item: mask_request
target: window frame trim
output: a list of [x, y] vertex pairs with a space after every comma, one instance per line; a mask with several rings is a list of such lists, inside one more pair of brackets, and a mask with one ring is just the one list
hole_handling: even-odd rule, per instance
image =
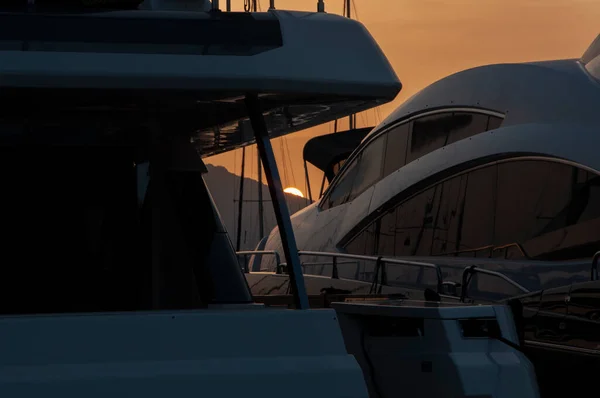
[[[389, 213], [396, 210], [396, 208], [416, 196], [428, 190], [449, 180], [477, 170], [496, 165], [518, 161], [525, 161], [529, 160], [538, 161], [546, 161], [568, 165], [594, 174], [600, 177], [600, 170], [596, 170], [590, 167], [567, 159], [545, 155], [536, 155], [531, 154], [523, 155], [511, 156], [483, 163], [469, 168], [463, 169], [449, 176], [437, 180], [397, 201], [393, 198], [379, 208], [373, 211], [356, 225], [365, 224], [357, 232], [353, 232], [354, 228], [347, 233], [336, 245], [337, 249], [346, 252], [346, 246], [373, 224], [377, 222]], [[392, 207], [384, 212], [382, 208], [391, 202], [393, 203]], [[410, 189], [419, 183], [417, 183], [403, 191], [404, 192]], [[438, 175], [445, 172], [441, 170]], [[362, 221], [369, 220], [365, 223]], [[462, 164], [467, 164], [472, 162]]]
[[367, 139], [359, 144], [359, 145], [347, 159], [342, 167], [328, 186], [317, 205], [319, 210], [323, 210], [326, 202], [332, 190], [339, 184], [339, 180], [346, 174], [346, 170], [348, 165], [356, 160], [364, 152], [365, 148], [382, 135], [387, 134], [390, 130], [413, 121], [420, 118], [443, 113], [464, 112], [498, 117], [504, 120], [507, 114], [485, 108], [457, 106], [455, 107], [442, 107], [434, 109], [425, 109], [420, 111], [398, 119], [386, 126], [376, 133], [371, 136], [367, 136]]

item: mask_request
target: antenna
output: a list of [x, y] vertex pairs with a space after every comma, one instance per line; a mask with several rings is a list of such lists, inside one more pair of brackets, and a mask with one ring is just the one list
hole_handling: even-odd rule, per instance
[[317, 12], [325, 12], [325, 5], [324, 0], [318, 0], [317, 7]]

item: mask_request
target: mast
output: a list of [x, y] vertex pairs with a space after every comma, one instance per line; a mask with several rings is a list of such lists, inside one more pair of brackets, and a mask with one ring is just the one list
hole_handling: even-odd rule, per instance
[[243, 206], [243, 194], [245, 174], [245, 147], [242, 147], [241, 173], [239, 193], [238, 209], [237, 232], [236, 251], [240, 251], [241, 241], [242, 214]]
[[258, 148], [258, 143], [257, 148], [258, 180], [258, 201], [259, 223], [259, 242], [264, 236], [264, 226], [263, 203], [263, 194], [262, 190], [263, 186], [262, 179], [262, 165], [261, 161], [260, 152]]
[[[344, 13], [347, 18], [351, 19], [351, 4], [352, 0], [344, 0]], [[356, 128], [355, 124], [356, 118], [356, 114], [352, 114], [348, 116], [349, 124], [349, 130]], [[337, 128], [337, 124], [336, 122], [336, 126]]]

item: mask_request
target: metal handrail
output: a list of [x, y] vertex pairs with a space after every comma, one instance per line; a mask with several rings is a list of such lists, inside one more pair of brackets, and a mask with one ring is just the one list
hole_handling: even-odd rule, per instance
[[414, 266], [425, 268], [431, 268], [436, 270], [437, 288], [438, 293], [442, 293], [442, 288], [443, 278], [441, 269], [437, 264], [402, 260], [394, 258], [383, 257], [363, 255], [358, 255], [343, 253], [322, 252], [310, 251], [298, 251], [299, 256], [315, 256], [330, 257], [334, 259], [334, 271], [337, 275], [337, 259], [342, 258], [358, 260], [381, 262], [383, 264], [390, 264]]
[[462, 285], [460, 301], [464, 303], [467, 296], [468, 286], [472, 278], [468, 277], [476, 273], [480, 273], [488, 275], [495, 276], [501, 279], [522, 291], [524, 293], [529, 293], [529, 290], [505, 275], [501, 273], [480, 268], [474, 265], [465, 268], [462, 275]]
[[[302, 263], [303, 266], [323, 266], [330, 265], [333, 263], [329, 262], [308, 262], [306, 263]], [[356, 261], [339, 261], [338, 260], [337, 265], [355, 264], [358, 262]]]
[[276, 271], [278, 274], [281, 273], [281, 268], [280, 257], [277, 251], [271, 250], [260, 250], [256, 251], [239, 251], [235, 254], [239, 256], [244, 256], [244, 272], [249, 273], [247, 261], [249, 255], [271, 255], [275, 256], [276, 264]]
[[599, 251], [594, 254], [592, 261], [591, 272], [591, 273], [590, 277], [592, 282], [593, 281], [600, 280], [600, 275], [599, 273], [598, 266], [600, 259], [600, 251]]
[[477, 252], [486, 250], [490, 251], [488, 258], [492, 258], [493, 254], [497, 251], [504, 250], [504, 259], [506, 259], [508, 249], [512, 247], [516, 247], [526, 259], [531, 259], [527, 253], [524, 248], [521, 244], [517, 242], [511, 243], [499, 246], [494, 245], [490, 245], [482, 246], [477, 248], [461, 250], [453, 252], [443, 253], [433, 255], [436, 256], [446, 256], [464, 254], [469, 253], [473, 253], [475, 256]]

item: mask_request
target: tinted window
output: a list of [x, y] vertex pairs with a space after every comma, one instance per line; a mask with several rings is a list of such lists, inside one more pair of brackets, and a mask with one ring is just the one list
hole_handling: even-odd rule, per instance
[[442, 185], [443, 189], [441, 193], [439, 212], [434, 225], [434, 241], [431, 254], [435, 255], [458, 252], [460, 248], [461, 233], [460, 229], [462, 224], [463, 217], [468, 173], [445, 181]]
[[387, 141], [383, 171], [383, 179], [406, 164], [406, 158], [407, 144], [411, 123], [406, 123], [390, 130], [387, 134]]
[[476, 135], [487, 130], [489, 116], [481, 114], [466, 113], [462, 112], [458, 112], [453, 114], [454, 123], [450, 128], [448, 132], [448, 144]]
[[392, 256], [431, 255], [447, 255], [475, 257], [517, 258], [527, 256], [535, 259], [564, 260], [591, 257], [600, 247], [600, 176], [565, 164], [539, 160], [515, 160], [485, 167], [453, 177], [405, 201], [381, 218], [378, 233], [378, 254]]
[[414, 121], [409, 136], [409, 148], [406, 158], [406, 163], [410, 162], [431, 152], [444, 146], [475, 135], [491, 129], [499, 127], [503, 120], [502, 118], [475, 113], [467, 112], [456, 112], [452, 113], [442, 113], [425, 116]]
[[375, 223], [368, 227], [360, 233], [346, 246], [346, 250], [350, 253], [354, 254], [367, 255], [373, 255], [375, 252]]
[[496, 217], [495, 244], [519, 243], [525, 252], [520, 255], [527, 255], [532, 258], [552, 260], [583, 258], [589, 257], [600, 248], [598, 231], [600, 218], [600, 203], [597, 199], [600, 192], [600, 177], [565, 164], [541, 161], [520, 161], [500, 165], [498, 176], [498, 205]]
[[364, 149], [360, 156], [358, 163], [358, 170], [356, 174], [350, 194], [347, 201], [351, 201], [379, 180], [381, 177], [383, 157], [385, 150], [386, 136], [384, 135], [377, 138]]
[[397, 209], [396, 218], [395, 256], [404, 256], [421, 255], [429, 252], [432, 240], [433, 205], [436, 194], [436, 189], [432, 188], [415, 196], [404, 203]]
[[345, 202], [348, 197], [358, 170], [358, 163], [355, 159], [348, 167], [345, 172], [337, 183], [330, 192], [327, 199], [325, 208], [334, 207], [339, 205]]
[[[385, 135], [382, 135], [369, 144], [358, 156], [353, 159], [336, 184], [330, 192], [326, 201], [323, 206], [325, 209], [337, 206], [347, 202], [353, 199], [381, 178], [381, 172], [385, 147]], [[343, 163], [340, 162], [337, 169], [339, 170]]]
[[488, 124], [486, 130], [492, 130], [496, 129], [500, 127], [503, 121], [503, 118], [501, 118], [493, 116], [489, 116], [488, 120]]
[[396, 216], [396, 210], [392, 210], [381, 218], [379, 222], [378, 241], [378, 255], [387, 256], [395, 256], [395, 244]]
[[360, 170], [348, 171], [339, 182], [340, 187], [335, 187], [330, 199], [324, 203], [324, 208], [333, 207], [353, 199], [377, 182], [412, 161], [446, 145], [491, 129], [498, 128], [504, 119], [477, 113], [463, 112], [447, 112], [422, 117], [410, 122], [394, 127], [367, 146], [362, 154], [354, 160]]
[[454, 119], [451, 112], [442, 114], [436, 114], [423, 117], [414, 121], [410, 135], [409, 144], [409, 150], [407, 156], [407, 163], [408, 163], [447, 144], [448, 136], [448, 132], [452, 127]]
[[466, 251], [467, 256], [480, 257], [489, 257], [490, 251], [486, 247], [491, 244], [493, 237], [494, 230], [496, 175], [497, 166], [490, 166], [468, 173], [465, 183], [466, 187], [465, 201], [464, 206], [461, 206], [460, 223], [460, 232], [459, 243], [460, 251]]

